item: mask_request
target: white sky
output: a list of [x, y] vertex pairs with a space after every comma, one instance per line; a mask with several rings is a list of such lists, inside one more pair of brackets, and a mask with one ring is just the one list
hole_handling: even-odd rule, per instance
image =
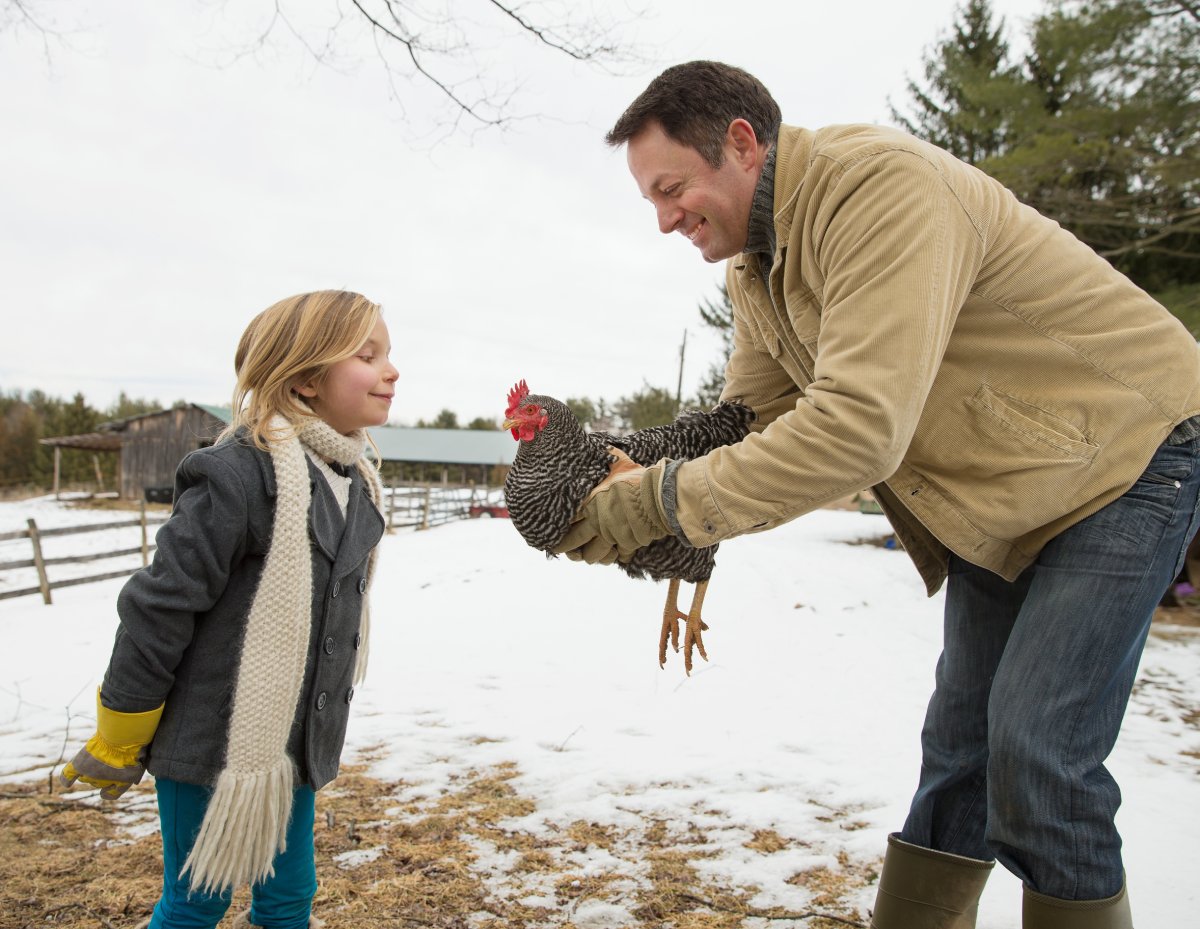
[[[68, 47], [11, 29], [0, 38], [0, 270], [6, 295], [0, 351], [0, 390], [39, 389], [66, 397], [79, 390], [98, 408], [109, 404], [120, 390], [161, 401], [229, 402], [235, 342], [251, 316], [283, 296], [328, 286], [357, 290], [384, 305], [402, 378], [392, 421], [411, 423], [450, 407], [464, 423], [476, 416], [500, 417], [509, 385], [523, 377], [540, 393], [615, 399], [648, 383], [674, 388], [680, 339], [689, 330], [684, 392], [692, 390], [716, 354], [716, 339], [701, 329], [696, 304], [714, 295], [721, 276], [683, 238], [664, 239], [626, 171], [623, 153], [607, 150], [602, 135], [651, 78], [667, 65], [696, 58], [722, 59], [756, 73], [780, 102], [786, 122], [814, 127], [839, 122], [888, 122], [887, 99], [905, 102], [904, 78], [919, 74], [923, 50], [949, 29], [956, 0], [872, 0], [839, 4], [646, 0], [640, 18], [623, 3], [595, 3], [602, 14], [631, 20], [623, 34], [646, 49], [654, 60], [618, 76], [574, 63], [520, 39], [494, 40], [484, 59], [489, 74], [514, 74], [524, 82], [513, 109], [552, 117], [519, 121], [506, 131], [460, 132], [436, 142], [429, 129], [448, 113], [426, 84], [400, 83], [397, 103], [366, 45], [346, 44], [345, 68], [322, 68], [280, 29], [265, 50], [217, 68], [212, 63], [252, 37], [272, 5], [263, 0], [237, 5], [257, 21], [233, 23], [229, 4], [198, 0], [169, 4], [104, 4], [41, 0], [40, 11], [73, 31]], [[1034, 0], [994, 0], [1011, 38], [1042, 5]], [[499, 17], [482, 1], [457, 0], [456, 15], [494, 24]], [[299, 0], [291, 5], [310, 23], [322, 24], [336, 4]]]

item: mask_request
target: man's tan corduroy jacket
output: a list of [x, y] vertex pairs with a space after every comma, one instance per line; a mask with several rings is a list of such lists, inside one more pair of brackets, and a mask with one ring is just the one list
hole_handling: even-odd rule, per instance
[[723, 396], [742, 398], [760, 414], [756, 430], [742, 442], [679, 467], [676, 514], [689, 541], [699, 546], [778, 524], [871, 486], [932, 594], [944, 581], [948, 550], [1012, 580], [1053, 536], [1114, 500], [1132, 485], [1175, 424], [1200, 411], [1200, 355], [1195, 340], [1166, 310], [1057, 224], [1018, 202], [1003, 186], [947, 153], [893, 129], [840, 125], [815, 132], [784, 126], [778, 140], [774, 195], [776, 253], [767, 283], [753, 255], [733, 257], [726, 268], [736, 336]]

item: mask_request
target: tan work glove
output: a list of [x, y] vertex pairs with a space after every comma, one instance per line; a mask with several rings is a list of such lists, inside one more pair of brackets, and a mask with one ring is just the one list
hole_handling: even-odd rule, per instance
[[637, 467], [622, 451], [610, 449], [619, 459], [608, 478], [594, 489], [584, 503], [567, 533], [552, 552], [592, 564], [610, 564], [616, 561], [628, 561], [636, 550], [670, 534], [660, 495], [664, 471], [668, 459], [663, 459], [648, 468]]
[[141, 757], [143, 750], [152, 740], [162, 714], [165, 703], [154, 710], [137, 713], [122, 713], [103, 706], [97, 689], [97, 731], [60, 774], [60, 784], [70, 789], [77, 779], [99, 788], [101, 796], [107, 799], [115, 799], [141, 780], [145, 770]]

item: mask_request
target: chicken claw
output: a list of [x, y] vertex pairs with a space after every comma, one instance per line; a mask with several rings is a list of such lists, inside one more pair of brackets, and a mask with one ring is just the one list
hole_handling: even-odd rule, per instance
[[697, 649], [702, 659], [708, 660], [701, 633], [710, 629], [700, 616], [708, 581], [697, 582], [689, 612], [685, 614], [678, 609], [677, 603], [680, 580], [672, 577], [669, 584], [660, 632], [658, 653], [660, 668], [665, 667], [668, 641], [674, 651], [679, 652], [679, 620], [686, 621], [683, 640], [685, 671], [690, 677], [693, 661], [693, 648]]

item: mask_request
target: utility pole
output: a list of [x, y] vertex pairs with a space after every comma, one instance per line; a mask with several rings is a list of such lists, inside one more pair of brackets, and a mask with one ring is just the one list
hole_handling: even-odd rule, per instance
[[676, 413], [678, 414], [682, 404], [682, 381], [687, 335], [687, 331], [685, 327], [680, 348], [676, 398]]

